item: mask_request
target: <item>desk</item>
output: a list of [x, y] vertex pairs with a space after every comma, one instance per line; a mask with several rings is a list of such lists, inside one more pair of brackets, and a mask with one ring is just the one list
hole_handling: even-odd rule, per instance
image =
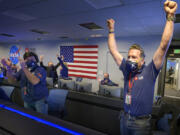
[[[0, 100], [0, 126], [3, 131], [4, 132], [9, 135], [57, 135], [106, 135], [104, 134], [78, 125], [50, 116], [42, 114], [32, 111], [22, 108], [16, 105], [6, 101]], [[0, 129], [0, 133], [2, 132]]]
[[85, 92], [91, 92], [92, 90], [92, 83], [86, 82], [75, 82], [76, 87], [76, 91]]

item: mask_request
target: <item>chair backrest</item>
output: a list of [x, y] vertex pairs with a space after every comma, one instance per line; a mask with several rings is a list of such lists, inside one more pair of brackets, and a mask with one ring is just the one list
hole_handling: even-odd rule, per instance
[[59, 85], [61, 89], [75, 90], [73, 89], [75, 89], [75, 81], [71, 80], [59, 79]]
[[117, 97], [120, 98], [118, 97], [122, 98], [123, 94], [123, 89], [117, 86], [114, 86], [102, 85], [100, 83], [99, 88], [99, 92], [97, 92], [101, 95], [108, 96]]
[[65, 103], [68, 92], [68, 90], [60, 89], [50, 89], [49, 94], [49, 96], [47, 100], [48, 104], [48, 110], [49, 114], [56, 114], [60, 113], [59, 114], [63, 111], [64, 111], [65, 107]]
[[15, 87], [11, 86], [3, 86], [5, 85], [1, 86], [0, 87], [4, 92], [6, 95], [7, 96], [9, 97], [7, 98], [11, 98], [11, 95]]
[[76, 82], [76, 91], [87, 92], [91, 92], [92, 90], [92, 83], [86, 82]]

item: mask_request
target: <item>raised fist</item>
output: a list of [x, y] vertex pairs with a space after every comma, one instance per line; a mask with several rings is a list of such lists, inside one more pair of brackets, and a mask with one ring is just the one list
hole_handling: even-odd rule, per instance
[[11, 62], [10, 61], [5, 59], [6, 58], [2, 58], [1, 61], [2, 65], [6, 67], [10, 67], [11, 66]]
[[24, 69], [26, 66], [26, 62], [22, 59], [20, 57], [19, 61], [20, 61], [21, 68]]
[[107, 21], [107, 25], [109, 29], [110, 30], [114, 30], [114, 26], [115, 22], [113, 19], [108, 19]]
[[164, 9], [167, 15], [168, 14], [175, 14], [175, 13], [177, 9], [177, 3], [173, 1], [167, 0], [164, 2]]

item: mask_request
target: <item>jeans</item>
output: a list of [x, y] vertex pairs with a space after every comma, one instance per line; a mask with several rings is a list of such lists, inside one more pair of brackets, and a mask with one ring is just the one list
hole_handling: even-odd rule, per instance
[[121, 135], [152, 135], [151, 131], [150, 118], [151, 117], [147, 118], [138, 118], [129, 116], [129, 114], [121, 113], [120, 120], [120, 131]]
[[24, 101], [24, 107], [28, 109], [33, 110], [40, 113], [47, 114], [48, 114], [48, 105], [46, 99], [47, 98], [42, 98], [44, 99], [40, 99], [40, 100], [29, 103]]

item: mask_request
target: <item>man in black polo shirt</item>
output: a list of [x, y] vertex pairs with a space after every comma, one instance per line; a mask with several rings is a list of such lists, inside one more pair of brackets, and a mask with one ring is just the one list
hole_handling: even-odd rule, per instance
[[120, 54], [117, 48], [114, 31], [114, 25], [115, 21], [112, 19], [107, 20], [109, 30], [108, 41], [108, 46], [113, 57], [120, 69], [123, 73], [124, 77], [124, 112], [121, 116], [121, 124], [120, 122], [121, 130], [121, 135], [147, 135], [151, 134], [150, 125], [149, 121], [151, 117], [152, 107], [153, 103], [154, 87], [156, 79], [161, 68], [167, 51], [169, 47], [171, 39], [173, 34], [174, 26], [175, 13], [177, 8], [177, 3], [173, 1], [166, 1], [164, 4], [164, 9], [166, 13], [167, 20], [166, 23], [160, 44], [153, 57], [152, 61], [147, 65], [145, 65], [144, 58], [145, 57], [143, 49], [137, 44], [132, 45], [129, 49], [128, 56], [127, 60]]
[[52, 64], [54, 63], [50, 61], [48, 62], [48, 66], [45, 66], [43, 63], [44, 56], [42, 54], [40, 57], [40, 66], [44, 68], [45, 69], [47, 73], [47, 77], [48, 77], [53, 79], [53, 86], [56, 86], [58, 83], [58, 78], [57, 69], [60, 65], [59, 61], [56, 65]]

